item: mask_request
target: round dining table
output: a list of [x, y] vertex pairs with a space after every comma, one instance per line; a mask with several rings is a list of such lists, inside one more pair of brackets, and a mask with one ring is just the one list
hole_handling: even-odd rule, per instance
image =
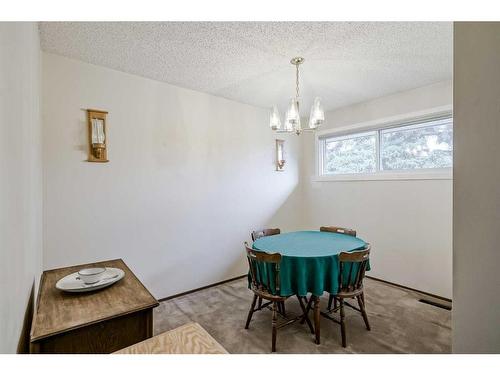
[[[314, 302], [314, 319], [316, 338], [316, 344], [320, 342], [319, 329], [319, 318], [320, 314], [319, 297], [325, 292], [337, 294], [339, 286], [339, 266], [338, 253], [364, 249], [368, 243], [359, 238], [345, 234], [319, 231], [298, 231], [263, 237], [254, 241], [253, 246], [254, 250], [270, 253], [281, 253], [280, 271], [279, 275], [280, 287], [279, 291], [273, 290], [282, 296], [289, 296], [296, 295], [300, 298], [306, 297], [308, 293], [312, 293], [309, 303]], [[266, 273], [271, 271], [263, 268], [261, 272]], [[272, 290], [276, 286], [271, 285]]]

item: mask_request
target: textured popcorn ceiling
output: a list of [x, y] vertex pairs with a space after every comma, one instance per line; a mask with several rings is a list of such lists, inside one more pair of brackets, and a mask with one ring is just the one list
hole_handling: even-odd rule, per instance
[[40, 27], [42, 50], [99, 65], [258, 106], [269, 107], [276, 102], [282, 110], [294, 94], [295, 86], [294, 68], [288, 61], [299, 54], [307, 59], [301, 69], [301, 95], [306, 114], [314, 96], [320, 96], [326, 109], [332, 109], [396, 92], [450, 79], [452, 75], [452, 24], [425, 22], [327, 22], [323, 23], [293, 22], [262, 23], [258, 22], [187, 22], [101, 23], [41, 22]]

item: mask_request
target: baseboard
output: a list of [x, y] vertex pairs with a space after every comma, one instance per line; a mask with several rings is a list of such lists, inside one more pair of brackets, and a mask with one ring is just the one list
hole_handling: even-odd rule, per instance
[[223, 284], [237, 280], [248, 276], [247, 275], [246, 273], [245, 275], [243, 275], [228, 279], [215, 283], [197, 288], [173, 295], [159, 299], [157, 300], [160, 302], [166, 301], [175, 298], [183, 296], [192, 293]]
[[[173, 295], [162, 298], [157, 301], [161, 302], [165, 301], [199, 291], [212, 287], [220, 285], [240, 279], [249, 276], [246, 274], [239, 276], [229, 279], [228, 279], [215, 283], [197, 288]], [[365, 277], [370, 279], [388, 284], [394, 286], [405, 289], [425, 295], [438, 299], [446, 301], [451, 303], [452, 301], [451, 299], [433, 294], [412, 288], [399, 284], [391, 282], [381, 279], [366, 275]]]
[[446, 301], [451, 303], [453, 299], [451, 299], [433, 294], [419, 290], [402, 285], [377, 278], [370, 276], [365, 275], [365, 277], [371, 279], [388, 284], [394, 286], [409, 290], [415, 292], [429, 296], [438, 299]]

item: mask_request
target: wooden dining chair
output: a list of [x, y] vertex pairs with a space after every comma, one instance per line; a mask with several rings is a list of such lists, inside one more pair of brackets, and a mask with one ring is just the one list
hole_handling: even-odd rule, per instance
[[[252, 230], [251, 235], [252, 241], [255, 241], [260, 238], [275, 235], [282, 233], [281, 232], [279, 228], [267, 228], [269, 229], [264, 229], [253, 231]], [[285, 313], [285, 308], [284, 303], [278, 305], [278, 308], [281, 313]], [[262, 299], [260, 296], [258, 299], [258, 304], [259, 308], [261, 307], [262, 303]], [[283, 309], [283, 311], [280, 310]]]
[[339, 227], [333, 226], [322, 226], [321, 228], [320, 226], [320, 231], [324, 232], [328, 232], [339, 233], [348, 235], [356, 237], [356, 230], [352, 229]]
[[251, 234], [252, 241], [254, 241], [258, 239], [258, 238], [275, 235], [280, 234], [281, 232], [279, 228], [274, 228], [276, 229], [265, 229], [254, 231]]
[[[349, 235], [355, 237], [357, 233], [356, 230], [347, 228], [332, 226], [322, 226], [321, 228], [320, 226], [320, 231], [324, 232], [328, 232], [344, 234]], [[331, 295], [330, 293], [327, 310], [331, 310], [331, 306], [334, 299], [332, 293]]]
[[[332, 295], [336, 305], [333, 309], [328, 308], [327, 312], [321, 312], [321, 315], [341, 325], [342, 346], [346, 348], [346, 334], [344, 305], [348, 306], [361, 313], [367, 330], [371, 330], [366, 311], [365, 306], [363, 283], [366, 269], [369, 261], [370, 246], [368, 243], [365, 248], [361, 250], [350, 252], [343, 252], [339, 254], [339, 288], [337, 293]], [[350, 304], [346, 299], [357, 299], [359, 307]], [[340, 320], [336, 319], [332, 314], [339, 311], [340, 315]], [[310, 302], [306, 309], [307, 314], [311, 308]], [[340, 303], [337, 308], [337, 301]], [[347, 277], [343, 276], [347, 273]]]
[[[290, 319], [282, 310], [278, 309], [278, 304], [282, 304], [291, 296], [280, 296], [280, 271], [281, 255], [278, 253], [269, 254], [262, 252], [256, 251], [249, 247], [245, 241], [246, 253], [249, 265], [249, 270], [251, 281], [251, 289], [254, 294], [253, 300], [248, 314], [245, 329], [248, 329], [254, 312], [258, 311], [264, 308], [271, 308], [272, 312], [272, 352], [276, 352], [276, 344], [277, 330], [294, 322], [303, 319], [307, 322], [311, 333], [315, 333], [313, 327], [306, 313], [306, 309], [301, 298], [297, 297], [303, 314]], [[255, 307], [258, 298], [269, 301], [256, 307]], [[286, 320], [278, 326], [278, 312]], [[268, 270], [261, 273], [262, 269]]]

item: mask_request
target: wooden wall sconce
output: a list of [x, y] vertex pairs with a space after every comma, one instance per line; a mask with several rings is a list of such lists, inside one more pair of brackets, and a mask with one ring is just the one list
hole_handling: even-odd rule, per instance
[[108, 112], [98, 110], [88, 109], [87, 111], [89, 135], [89, 151], [88, 162], [108, 162], [107, 155], [107, 128], [106, 117]]
[[276, 139], [276, 171], [283, 171], [284, 169], [285, 162], [284, 153], [284, 140], [282, 140]]

